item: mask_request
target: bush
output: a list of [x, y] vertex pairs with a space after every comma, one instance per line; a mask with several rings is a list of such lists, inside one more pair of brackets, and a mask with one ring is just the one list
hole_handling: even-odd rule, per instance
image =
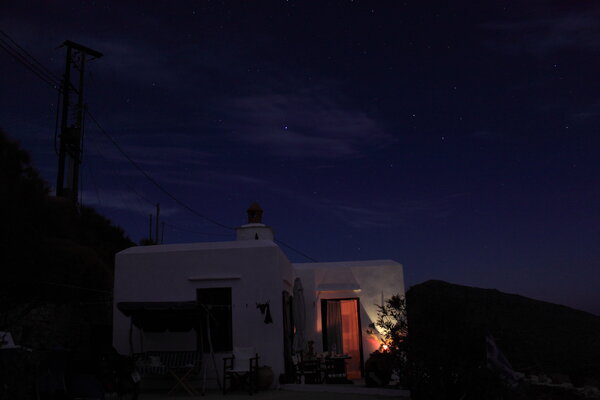
[[[367, 378], [372, 380], [370, 383], [374, 384], [381, 380], [381, 385], [385, 385], [389, 383], [392, 374], [396, 373], [400, 379], [400, 384], [405, 387], [407, 380], [406, 370], [407, 360], [407, 332], [406, 303], [404, 297], [397, 294], [385, 301], [383, 305], [378, 305], [378, 318], [376, 322], [372, 324], [372, 328], [377, 328], [379, 332], [383, 335], [384, 343], [379, 351], [373, 353], [367, 362], [365, 368], [367, 372]], [[372, 373], [371, 379], [369, 377], [369, 369]]]

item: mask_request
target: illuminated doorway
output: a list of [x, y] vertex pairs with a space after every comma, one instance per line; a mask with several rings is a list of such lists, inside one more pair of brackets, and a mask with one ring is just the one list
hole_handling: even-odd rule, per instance
[[324, 299], [321, 301], [323, 342], [323, 347], [324, 351], [340, 355], [347, 355], [352, 357], [346, 361], [347, 379], [359, 379], [363, 376], [362, 371], [363, 360], [362, 351], [362, 339], [360, 326], [359, 303], [359, 298], [350, 298], [348, 299]]

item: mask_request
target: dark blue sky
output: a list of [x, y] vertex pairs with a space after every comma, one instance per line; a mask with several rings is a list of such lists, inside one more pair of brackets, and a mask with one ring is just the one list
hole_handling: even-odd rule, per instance
[[[257, 200], [265, 210], [264, 221], [275, 229], [276, 237], [321, 261], [391, 258], [403, 263], [408, 286], [431, 278], [502, 290], [600, 313], [600, 134], [600, 6], [594, 2], [544, 1], [429, 2], [415, 1], [344, 1], [310, 2], [289, 0], [256, 2], [186, 1], [80, 1], [3, 1], [0, 7], [0, 27], [58, 76], [63, 71], [65, 50], [56, 48], [67, 38], [102, 52], [106, 56], [89, 64], [85, 99], [92, 114], [133, 159], [166, 189], [195, 210], [231, 227], [244, 223], [246, 206]], [[228, 240], [234, 235], [186, 211], [154, 187], [124, 158], [88, 119], [82, 177], [83, 203], [95, 207], [125, 229], [133, 241], [147, 235], [151, 203], [161, 202], [165, 243]], [[0, 51], [0, 127], [27, 149], [44, 177], [54, 186], [57, 162], [53, 147], [56, 92], [4, 53]], [[286, 250], [293, 261], [307, 260]]]

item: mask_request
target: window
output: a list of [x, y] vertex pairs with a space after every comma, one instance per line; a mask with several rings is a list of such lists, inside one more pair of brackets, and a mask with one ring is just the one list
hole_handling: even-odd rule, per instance
[[210, 350], [207, 332], [210, 331], [210, 338], [212, 342], [213, 351], [217, 352], [222, 351], [232, 351], [232, 299], [231, 288], [217, 288], [197, 289], [197, 301], [201, 310], [202, 322], [201, 334], [198, 334], [198, 348], [202, 347], [204, 352], [209, 352]]

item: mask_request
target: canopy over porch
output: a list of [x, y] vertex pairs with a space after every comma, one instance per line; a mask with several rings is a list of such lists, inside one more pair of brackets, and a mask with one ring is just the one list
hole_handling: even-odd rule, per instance
[[131, 323], [139, 329], [148, 332], [186, 332], [193, 329], [198, 330], [201, 326], [203, 307], [195, 301], [185, 301], [183, 302], [119, 302], [116, 307], [126, 316], [131, 318]]

